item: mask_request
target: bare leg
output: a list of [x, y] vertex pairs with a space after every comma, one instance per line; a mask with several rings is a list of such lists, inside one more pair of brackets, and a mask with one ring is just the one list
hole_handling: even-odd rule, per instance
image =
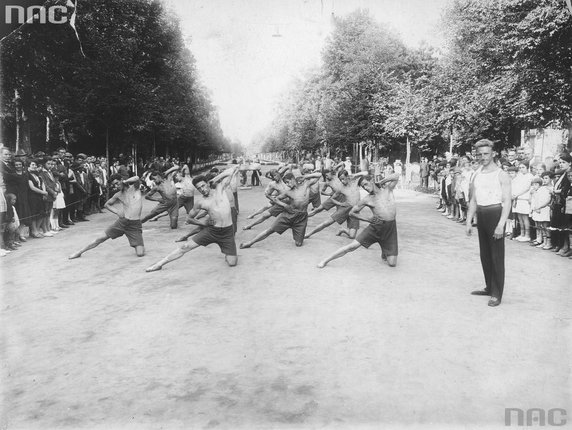
[[338, 233], [337, 232], [337, 236], [346, 236], [351, 239], [355, 239], [355, 238], [357, 234], [357, 229], [347, 229], [343, 227], [342, 227]]
[[159, 220], [159, 219], [168, 215], [168, 213], [163, 213], [159, 215], [158, 215], [155, 217], [149, 220], [151, 222], [155, 222]]
[[391, 267], [395, 267], [397, 262], [397, 256], [387, 256], [386, 259], [387, 264]]
[[264, 206], [259, 209], [252, 214], [248, 216], [247, 215], [247, 219], [252, 219], [261, 214], [267, 210], [271, 208], [271, 205], [268, 205]]
[[333, 219], [331, 219], [329, 220], [324, 222], [317, 226], [314, 230], [307, 234], [305, 236], [306, 239], [310, 237], [316, 233], [331, 225], [335, 222]]
[[238, 256], [225, 255], [225, 260], [230, 267], [233, 267], [237, 265], [238, 260]]
[[146, 269], [146, 272], [149, 272], [161, 270], [164, 265], [170, 262], [180, 258], [187, 252], [188, 252], [201, 246], [192, 241], [182, 245], [182, 246], [176, 249], [159, 261]]
[[352, 252], [361, 247], [361, 244], [355, 240], [353, 242], [347, 245], [340, 248], [332, 254], [323, 260], [318, 263], [317, 267], [322, 268], [326, 266], [329, 262], [335, 259], [339, 258], [343, 256], [348, 252]]
[[321, 205], [316, 208], [315, 208], [308, 213], [308, 217], [311, 217], [324, 210], [324, 207]]
[[250, 241], [245, 242], [240, 244], [240, 248], [242, 249], [246, 248], [250, 248], [253, 244], [263, 240], [267, 238], [269, 236], [275, 232], [271, 229], [268, 229], [262, 232], [253, 239]]
[[136, 254], [139, 258], [140, 257], [144, 256], [145, 252], [144, 246], [136, 246], [135, 248]]
[[85, 252], [98, 246], [110, 238], [106, 235], [105, 235], [95, 239], [95, 240], [85, 247], [79, 251], [69, 256], [68, 258], [71, 259], [79, 258]]
[[191, 231], [175, 241], [176, 242], [183, 242], [187, 241], [188, 238], [194, 235], [195, 235], [205, 227], [203, 227], [197, 226], [195, 229], [191, 230]]
[[265, 212], [261, 217], [250, 224], [243, 227], [243, 230], [248, 230], [257, 225], [260, 224], [272, 216], [269, 212]]

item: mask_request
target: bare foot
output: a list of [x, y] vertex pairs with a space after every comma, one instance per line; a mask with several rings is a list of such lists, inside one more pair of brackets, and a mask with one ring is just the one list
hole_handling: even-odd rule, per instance
[[68, 257], [68, 259], [75, 259], [81, 257], [81, 253], [77, 252], [73, 254]]
[[176, 238], [175, 242], [183, 242], [187, 241], [187, 237], [185, 236], [182, 237], [177, 239]]
[[247, 243], [241, 243], [239, 247], [241, 249], [250, 248], [251, 246], [251, 244]]
[[318, 263], [317, 267], [320, 268], [324, 268], [327, 264], [327, 262], [323, 261], [322, 261]]
[[254, 215], [250, 215], [245, 218], [247, 219], [252, 219], [256, 216]]
[[251, 228], [251, 226], [243, 226], [243, 228], [241, 229], [246, 230], [250, 230]]
[[149, 222], [154, 222], [158, 221], [158, 219], [150, 219]]
[[149, 272], [157, 271], [162, 269], [162, 266], [157, 264], [155, 264], [149, 267], [144, 271]]
[[345, 233], [344, 232], [343, 230], [339, 230], [336, 234], [336, 236], [341, 236]]
[[304, 237], [304, 239], [306, 239], [310, 238], [311, 235], [310, 234], [306, 234]]

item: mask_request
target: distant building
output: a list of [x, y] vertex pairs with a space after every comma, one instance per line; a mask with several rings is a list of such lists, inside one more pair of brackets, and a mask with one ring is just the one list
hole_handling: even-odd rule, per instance
[[534, 157], [540, 160], [544, 160], [547, 157], [553, 157], [566, 150], [567, 149], [570, 136], [570, 130], [566, 129], [549, 128], [539, 129], [521, 130], [521, 146], [532, 148]]

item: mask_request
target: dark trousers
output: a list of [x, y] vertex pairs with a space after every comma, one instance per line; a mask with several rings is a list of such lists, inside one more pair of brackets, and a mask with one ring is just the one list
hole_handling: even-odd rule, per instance
[[502, 206], [500, 205], [482, 206], [477, 206], [478, 228], [478, 232], [480, 251], [480, 257], [486, 284], [486, 290], [490, 292], [492, 297], [502, 299], [505, 275], [505, 250], [504, 233], [502, 239], [496, 239], [492, 236], [502, 214]]

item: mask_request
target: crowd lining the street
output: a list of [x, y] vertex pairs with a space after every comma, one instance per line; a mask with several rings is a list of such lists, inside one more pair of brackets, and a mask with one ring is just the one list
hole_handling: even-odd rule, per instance
[[[62, 147], [50, 155], [40, 152], [30, 156], [20, 153], [14, 154], [5, 146], [0, 151], [0, 211], [2, 230], [0, 256], [4, 256], [15, 250], [28, 240], [50, 237], [80, 222], [88, 221], [87, 216], [102, 212], [102, 207], [110, 195], [107, 159], [81, 153], [74, 156]], [[568, 152], [541, 160], [532, 156], [528, 148], [514, 148], [501, 151], [496, 161], [512, 178], [513, 207], [506, 229], [507, 238], [572, 258], [572, 157]], [[443, 156], [435, 156], [430, 160], [422, 156], [413, 173], [418, 176], [420, 189], [437, 191], [439, 197], [438, 210], [450, 220], [465, 224], [469, 197], [470, 184], [479, 163], [474, 151], [461, 155], [447, 153]], [[353, 166], [349, 156], [344, 160], [318, 156], [306, 156], [300, 162], [300, 168], [315, 171], [325, 170], [341, 163], [346, 171], [369, 171], [377, 181], [396, 172], [403, 176], [400, 186], [411, 181], [411, 172], [407, 177], [405, 167], [399, 159], [391, 163], [385, 157], [375, 163], [361, 162], [361, 166]], [[164, 172], [177, 165], [179, 171], [177, 182], [184, 182], [183, 178], [190, 178], [193, 167], [189, 159], [182, 162], [176, 158], [157, 157], [144, 163], [141, 159], [136, 165], [131, 158], [120, 156], [113, 160], [109, 173], [126, 179], [140, 171], [144, 186], [150, 185], [149, 174], [155, 171]], [[261, 161], [238, 158], [240, 186], [256, 186], [260, 185]]]

